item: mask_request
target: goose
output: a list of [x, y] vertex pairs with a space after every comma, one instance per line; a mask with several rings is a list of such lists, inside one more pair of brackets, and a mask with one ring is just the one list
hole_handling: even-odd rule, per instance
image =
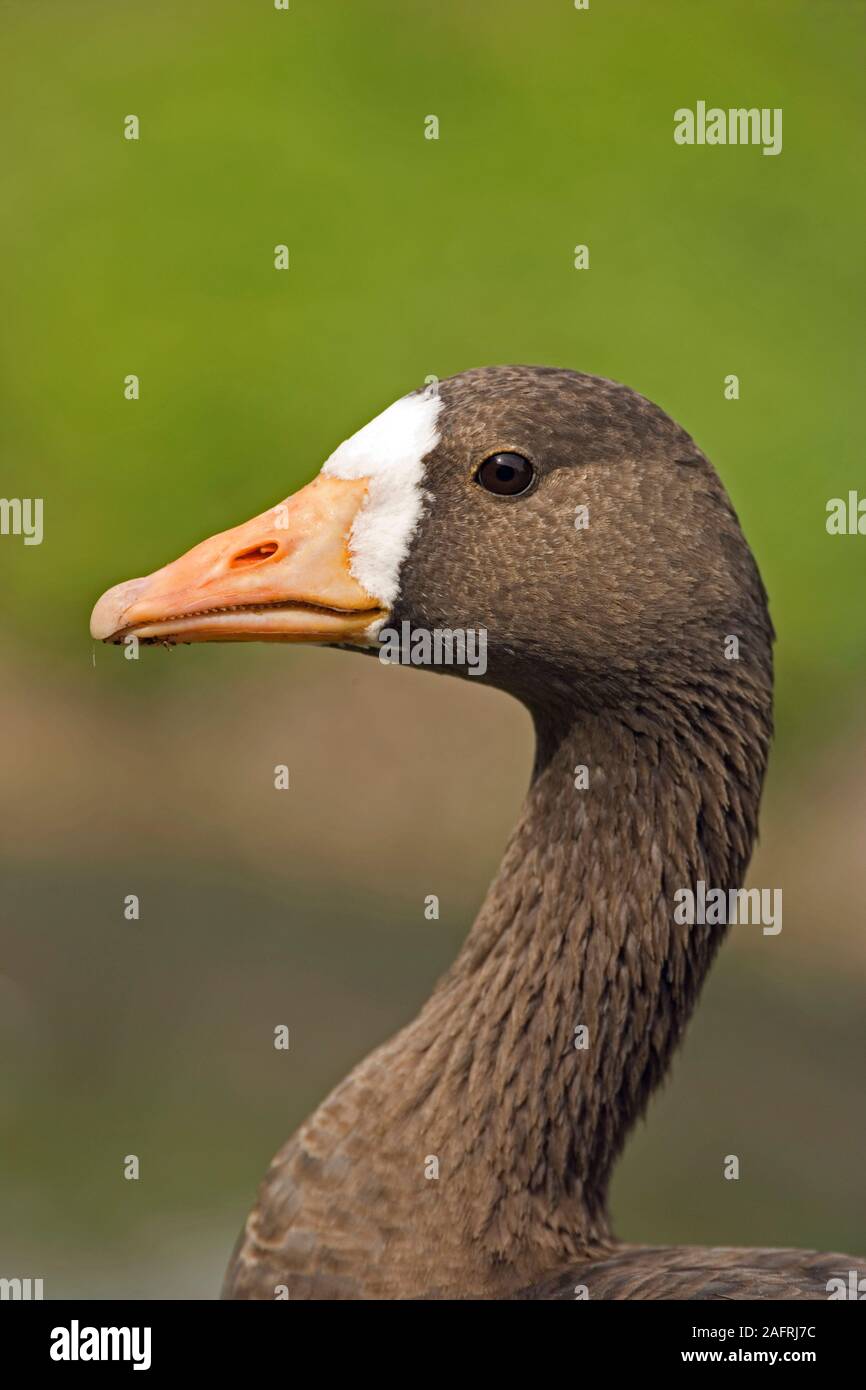
[[487, 669], [443, 664], [432, 668], [491, 684], [524, 703], [534, 723], [536, 750], [529, 790], [497, 873], [458, 956], [414, 1021], [357, 1065], [273, 1159], [229, 1264], [222, 1296], [234, 1299], [621, 1299], [827, 1299], [833, 1280], [848, 1280], [853, 1257], [796, 1250], [635, 1246], [614, 1237], [606, 1209], [612, 1166], [670, 1064], [726, 925], [675, 913], [675, 895], [698, 884], [739, 889], [752, 853], [772, 728], [772, 630], [765, 589], [731, 503], [713, 467], [689, 435], [655, 404], [622, 384], [568, 369], [501, 365], [469, 370], [402, 397], [341, 444], [309, 485], [250, 521], [207, 540], [153, 574], [113, 586], [95, 604], [91, 635], [107, 642], [285, 641], [319, 643], [376, 656], [387, 633], [484, 633]]

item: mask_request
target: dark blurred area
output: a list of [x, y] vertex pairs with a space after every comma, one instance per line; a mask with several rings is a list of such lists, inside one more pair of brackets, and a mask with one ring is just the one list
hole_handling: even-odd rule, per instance
[[[340, 653], [251, 646], [144, 650], [138, 662], [88, 640], [88, 610], [109, 583], [153, 569], [206, 535], [252, 516], [309, 478], [341, 439], [425, 376], [501, 361], [556, 363], [621, 379], [658, 401], [694, 434], [725, 480], [762, 568], [778, 633], [778, 730], [752, 882], [783, 888], [785, 928], [777, 938], [736, 927], [721, 954], [670, 1079], [628, 1147], [612, 1192], [617, 1232], [631, 1240], [865, 1249], [863, 1092], [866, 856], [866, 539], [827, 536], [824, 507], [863, 477], [860, 330], [863, 124], [857, 6], [621, 4], [576, 12], [566, 4], [293, 3], [289, 11], [225, 0], [190, 5], [12, 0], [2, 12], [8, 211], [0, 233], [0, 271], [7, 308], [2, 375], [2, 495], [45, 499], [44, 543], [0, 536], [0, 755], [2, 762], [0, 1021], [0, 1275], [44, 1277], [46, 1296], [211, 1297], [270, 1155], [356, 1061], [413, 1015], [461, 942], [495, 868], [530, 774], [531, 729], [524, 711], [496, 693]], [[785, 151], [680, 149], [671, 139], [673, 109], [702, 99], [785, 108]], [[273, 271], [273, 245], [290, 245], [291, 270]], [[721, 1178], [726, 1153], [741, 1156], [740, 1182]], [[573, 246], [590, 244], [591, 270], [573, 270]], [[124, 400], [123, 377], [140, 374], [141, 399]], [[142, 121], [138, 143], [121, 137], [128, 112]], [[426, 894], [441, 896], [440, 921], [424, 920]], [[289, 765], [290, 790], [274, 791], [274, 765]], [[728, 371], [741, 377], [739, 401], [722, 397]], [[139, 1155], [141, 1180], [124, 1180], [125, 1155]], [[273, 1028], [290, 1027], [289, 1052], [274, 1050]], [[427, 114], [440, 116], [440, 140], [424, 141]], [[124, 919], [126, 895], [140, 896], [140, 921]]]

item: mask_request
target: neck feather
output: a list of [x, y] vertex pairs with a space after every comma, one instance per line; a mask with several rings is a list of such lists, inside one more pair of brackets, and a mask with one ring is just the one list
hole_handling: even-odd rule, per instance
[[[396, 1115], [440, 1141], [449, 1163], [448, 1185], [458, 1210], [471, 1213], [471, 1239], [490, 1256], [528, 1266], [599, 1245], [607, 1239], [606, 1195], [611, 1169], [629, 1130], [667, 1069], [725, 929], [674, 923], [674, 893], [699, 881], [726, 889], [740, 886], [751, 854], [770, 734], [769, 700], [763, 703], [697, 687], [651, 706], [600, 713], [537, 715], [537, 757], [533, 781], [495, 880], [459, 956], [414, 1024], [395, 1039], [409, 1086], [401, 1090]], [[579, 767], [588, 769], [589, 787], [578, 789]]]

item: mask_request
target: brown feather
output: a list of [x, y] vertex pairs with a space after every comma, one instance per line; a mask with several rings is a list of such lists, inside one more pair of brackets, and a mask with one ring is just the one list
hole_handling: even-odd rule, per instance
[[[847, 1287], [851, 1269], [856, 1267], [848, 1256], [787, 1249], [758, 1249], [678, 1247], [621, 1246], [605, 1258], [580, 1264], [514, 1296], [519, 1299], [565, 1301], [580, 1297], [609, 1300], [828, 1300], [830, 1280], [841, 1279]], [[866, 1267], [861, 1261], [858, 1277], [863, 1278]]]

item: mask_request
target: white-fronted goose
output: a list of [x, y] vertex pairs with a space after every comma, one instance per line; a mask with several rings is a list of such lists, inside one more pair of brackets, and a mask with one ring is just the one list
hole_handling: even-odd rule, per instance
[[627, 1247], [611, 1236], [605, 1206], [610, 1174], [630, 1130], [668, 1066], [726, 928], [677, 922], [675, 894], [698, 883], [728, 891], [741, 885], [754, 842], [772, 723], [772, 632], [763, 585], [725, 490], [694, 440], [661, 410], [625, 386], [566, 370], [510, 366], [468, 371], [398, 401], [339, 447], [313, 482], [275, 508], [200, 545], [153, 575], [111, 588], [93, 610], [92, 633], [105, 641], [177, 642], [259, 640], [329, 643], [375, 654], [386, 632], [486, 632], [486, 680], [523, 701], [535, 722], [537, 749], [531, 786], [496, 877], [457, 959], [416, 1019], [353, 1070], [274, 1159], [230, 1263], [224, 1294], [238, 1299], [444, 1297], [573, 1298], [577, 1287], [601, 1298], [828, 1298], [828, 1279], [847, 1276], [852, 1258], [788, 1250]]

